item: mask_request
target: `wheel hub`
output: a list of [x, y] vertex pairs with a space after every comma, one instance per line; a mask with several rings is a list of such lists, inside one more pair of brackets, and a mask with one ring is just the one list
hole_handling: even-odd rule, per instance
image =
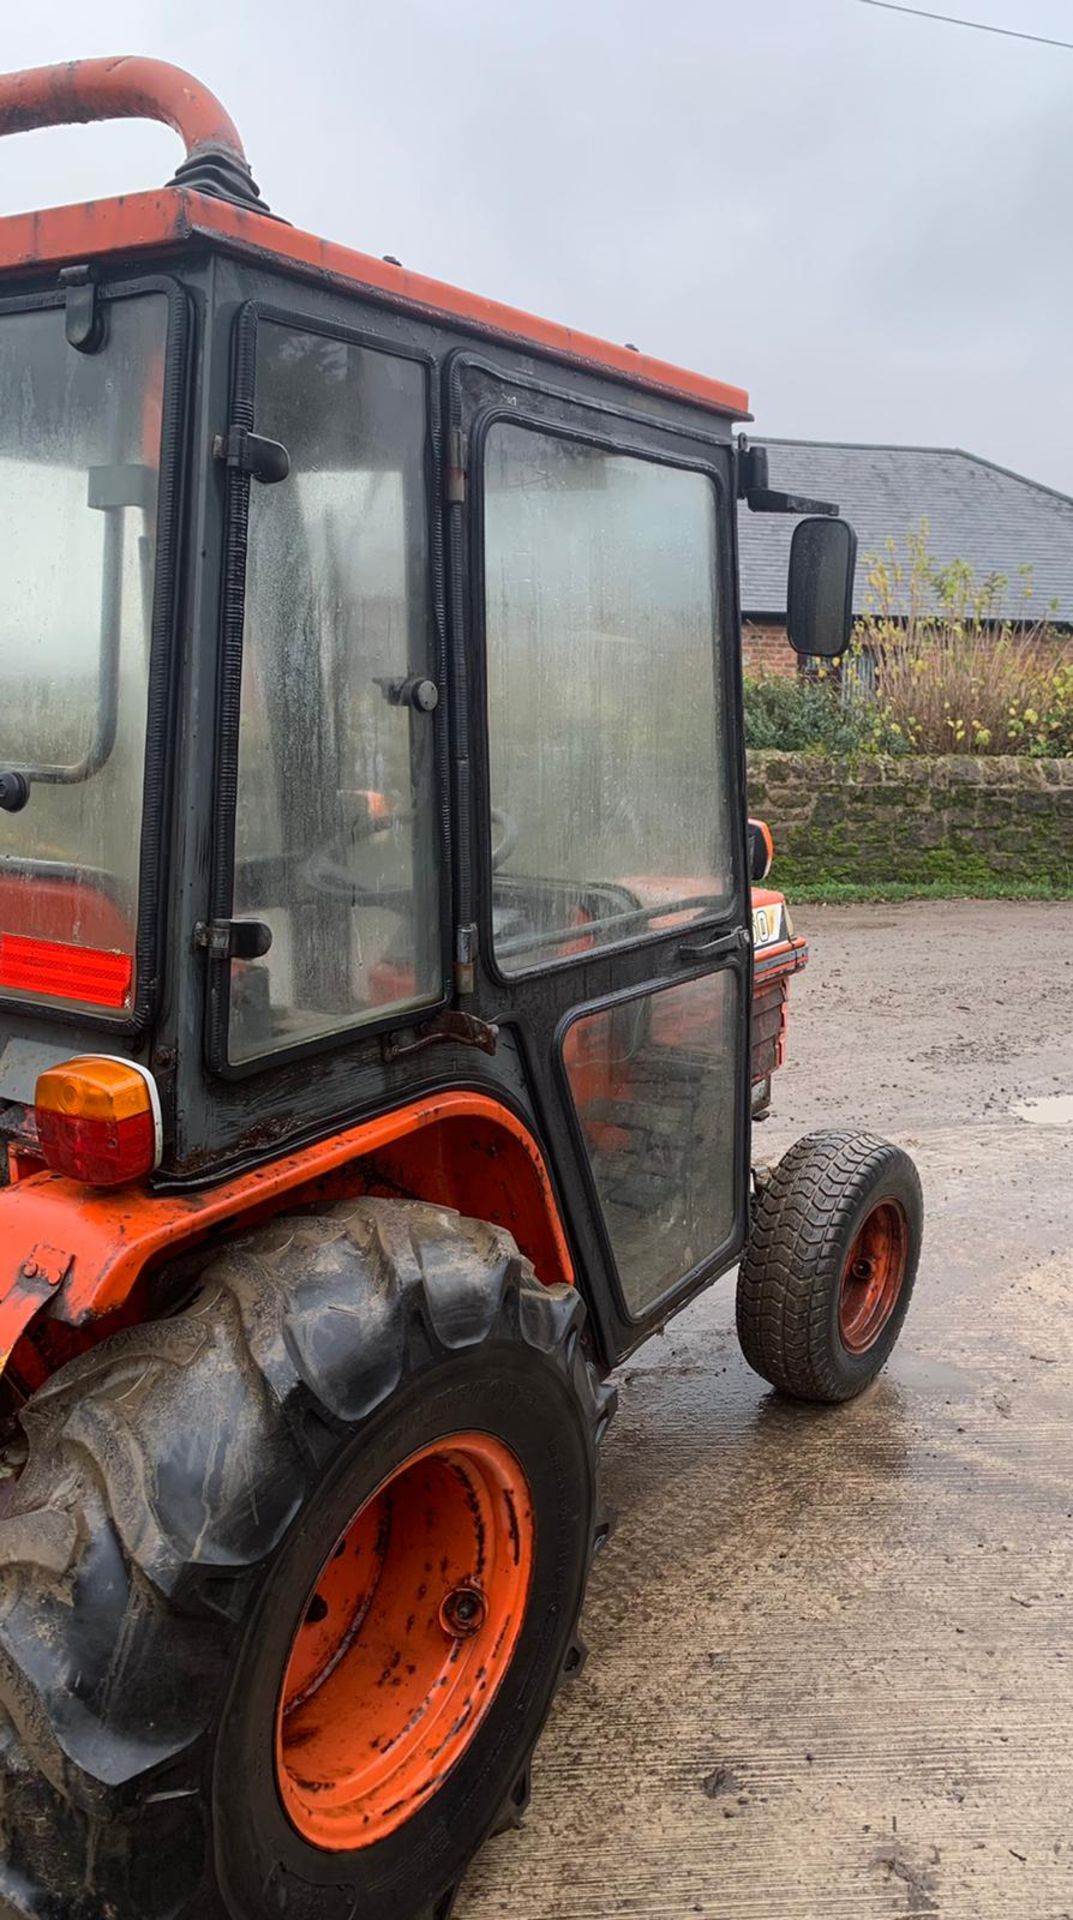
[[280, 1690], [276, 1719], [275, 1761], [278, 1792], [293, 1826], [312, 1845], [336, 1852], [370, 1845], [398, 1828], [427, 1801], [468, 1749], [509, 1668], [523, 1623], [533, 1561], [534, 1525], [528, 1485], [513, 1452], [489, 1434], [456, 1433], [408, 1457], [362, 1506], [325, 1560], [294, 1635]]
[[878, 1203], [865, 1218], [850, 1249], [843, 1270], [839, 1298], [839, 1333], [843, 1346], [850, 1352], [863, 1353], [873, 1346], [894, 1310], [904, 1283], [908, 1254], [908, 1225], [900, 1203], [890, 1200]]
[[483, 1592], [474, 1587], [463, 1586], [455, 1589], [445, 1597], [440, 1609], [440, 1620], [445, 1632], [455, 1639], [466, 1638], [480, 1632], [487, 1616], [487, 1602]]

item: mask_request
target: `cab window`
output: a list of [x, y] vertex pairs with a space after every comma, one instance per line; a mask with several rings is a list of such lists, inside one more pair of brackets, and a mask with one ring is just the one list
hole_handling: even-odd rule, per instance
[[62, 306], [0, 315], [0, 524], [4, 558], [0, 583], [0, 767], [25, 781], [26, 800], [20, 811], [0, 813], [0, 994], [127, 1017], [136, 1009], [135, 965], [140, 909], [142, 830], [157, 543], [158, 480], [169, 302], [160, 292], [107, 301], [103, 340], [95, 354], [78, 353], [66, 340]]
[[433, 715], [406, 700], [406, 682], [432, 671], [426, 471], [426, 372], [420, 363], [264, 320], [256, 337], [256, 431], [286, 447], [290, 473], [279, 484], [250, 486], [235, 843], [234, 914], [264, 923], [272, 942], [263, 958], [232, 962], [228, 1051], [234, 1063], [439, 999], [441, 974]]
[[732, 888], [726, 728], [717, 645], [720, 608], [716, 490], [710, 475], [604, 449], [501, 421], [488, 431], [484, 466], [485, 604], [495, 952], [501, 969], [514, 973], [711, 915], [725, 906]]

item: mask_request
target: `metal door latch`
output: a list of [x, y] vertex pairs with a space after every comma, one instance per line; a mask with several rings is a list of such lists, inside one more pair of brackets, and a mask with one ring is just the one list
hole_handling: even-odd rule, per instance
[[392, 1033], [382, 1037], [382, 1057], [389, 1064], [435, 1044], [446, 1043], [475, 1047], [490, 1055], [496, 1051], [499, 1031], [498, 1026], [486, 1023], [467, 1013], [450, 1010], [418, 1025], [412, 1031], [415, 1036], [407, 1041]]

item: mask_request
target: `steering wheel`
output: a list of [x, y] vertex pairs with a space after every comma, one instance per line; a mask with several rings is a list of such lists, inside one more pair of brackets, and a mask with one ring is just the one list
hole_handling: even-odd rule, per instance
[[489, 810], [493, 828], [499, 832], [498, 842], [493, 838], [490, 859], [491, 869], [494, 873], [509, 859], [517, 844], [518, 836], [518, 828], [512, 817], [505, 810], [493, 807]]
[[[365, 846], [412, 823], [416, 817], [414, 809], [406, 809], [379, 820], [370, 820], [364, 832], [355, 834], [355, 825], [334, 836], [307, 859], [302, 871], [313, 890], [355, 904], [361, 903], [371, 906], [394, 906], [413, 897], [413, 885], [366, 886], [353, 877], [346, 860], [346, 850], [339, 846], [345, 835], [350, 847]], [[490, 865], [494, 873], [509, 858], [517, 843], [518, 828], [506, 810], [491, 808], [491, 819], [494, 831]]]

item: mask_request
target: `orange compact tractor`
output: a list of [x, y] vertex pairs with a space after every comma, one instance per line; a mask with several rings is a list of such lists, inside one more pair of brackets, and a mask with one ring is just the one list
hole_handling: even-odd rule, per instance
[[0, 1916], [18, 1920], [444, 1920], [473, 1849], [525, 1809], [530, 1757], [560, 1681], [580, 1662], [578, 1623], [590, 1563], [607, 1530], [596, 1481], [615, 1365], [699, 1290], [738, 1264], [739, 1335], [755, 1369], [786, 1393], [832, 1402], [859, 1392], [888, 1356], [908, 1305], [922, 1232], [919, 1183], [905, 1155], [871, 1136], [823, 1132], [754, 1178], [749, 1129], [781, 1054], [787, 980], [805, 956], [777, 895], [760, 893], [771, 842], [745, 818], [735, 505], [794, 514], [789, 636], [800, 653], [837, 656], [846, 643], [855, 540], [833, 509], [772, 492], [759, 454], [733, 433], [744, 393], [309, 236], [264, 207], [229, 116], [190, 76], [150, 61], [116, 58], [0, 78], [0, 132], [137, 114], [170, 123], [188, 151], [167, 188], [0, 220]]

